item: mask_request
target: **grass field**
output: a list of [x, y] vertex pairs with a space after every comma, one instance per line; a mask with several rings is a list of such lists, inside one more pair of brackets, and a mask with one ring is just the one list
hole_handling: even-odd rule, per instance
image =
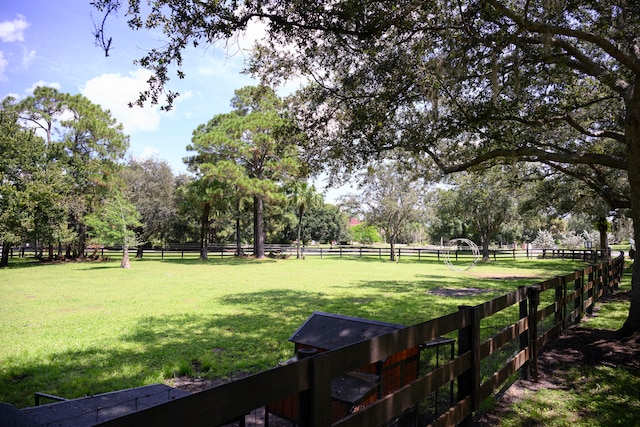
[[[227, 258], [203, 262], [195, 260], [134, 260], [131, 269], [120, 269], [118, 260], [99, 263], [74, 263], [43, 265], [13, 260], [10, 267], [0, 271], [0, 400], [21, 407], [33, 405], [33, 392], [39, 391], [71, 398], [170, 380], [175, 376], [229, 377], [241, 372], [254, 372], [270, 368], [293, 355], [293, 346], [287, 339], [313, 311], [318, 310], [410, 325], [455, 311], [460, 304], [475, 305], [523, 285], [528, 285], [558, 274], [565, 274], [581, 267], [581, 263], [556, 260], [518, 260], [480, 265], [466, 272], [453, 272], [441, 263], [404, 259], [399, 263], [367, 259], [248, 260]], [[482, 288], [486, 293], [454, 297], [442, 295], [441, 289], [450, 291], [464, 288]]]

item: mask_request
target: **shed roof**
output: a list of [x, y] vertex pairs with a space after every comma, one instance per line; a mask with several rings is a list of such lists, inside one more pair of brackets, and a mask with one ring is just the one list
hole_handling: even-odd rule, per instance
[[291, 342], [325, 350], [331, 350], [358, 342], [370, 339], [405, 327], [401, 325], [354, 317], [316, 311], [297, 329], [289, 339]]

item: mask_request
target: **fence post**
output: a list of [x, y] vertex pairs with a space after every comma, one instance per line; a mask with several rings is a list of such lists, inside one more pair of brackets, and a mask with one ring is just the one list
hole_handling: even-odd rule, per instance
[[555, 303], [554, 324], [562, 323], [561, 331], [566, 329], [565, 319], [566, 313], [566, 282], [564, 276], [555, 276], [558, 278], [559, 284], [555, 289]]
[[332, 422], [331, 399], [331, 379], [325, 373], [326, 358], [322, 357], [314, 357], [311, 362], [310, 373], [310, 389], [300, 393], [300, 427], [330, 427]]
[[[469, 311], [470, 316], [470, 321], [469, 325], [458, 330], [458, 356], [470, 351], [471, 353], [471, 365], [469, 369], [461, 374], [457, 379], [458, 385], [458, 401], [464, 400], [468, 395], [471, 400], [472, 411], [476, 411], [479, 407], [480, 369], [480, 330], [478, 310], [476, 308], [468, 306], [458, 306], [459, 311]], [[473, 426], [473, 413], [465, 418], [458, 426], [463, 427], [469, 427]]]
[[594, 287], [595, 286], [593, 278], [593, 266], [590, 266], [589, 272], [587, 276], [587, 284], [589, 288], [587, 292], [587, 299], [591, 298], [591, 303], [586, 309], [586, 313], [590, 315], [593, 313], [593, 308], [595, 304]]
[[621, 251], [621, 254], [613, 261], [614, 263], [615, 281], [615, 289], [618, 290], [622, 279], [624, 266], [624, 252]]
[[599, 299], [600, 292], [601, 286], [601, 274], [600, 267], [596, 264], [594, 264], [593, 269], [594, 292], [594, 305]]
[[[524, 350], [530, 345], [529, 336], [529, 332], [528, 330], [522, 333], [521, 332], [519, 339], [520, 351]], [[525, 319], [528, 315], [528, 301], [525, 297], [519, 304], [519, 319]], [[528, 360], [522, 368], [521, 372], [521, 376], [525, 379], [530, 379], [530, 364]], [[527, 286], [519, 286], [520, 291]]]
[[529, 298], [530, 302], [529, 307], [529, 315], [528, 320], [529, 324], [531, 353], [531, 359], [533, 367], [534, 382], [538, 380], [538, 348], [537, 315], [538, 308], [540, 301], [540, 296], [541, 288], [537, 284], [528, 288], [529, 292]]
[[580, 274], [581, 270], [575, 270], [576, 278], [574, 284], [574, 290], [579, 290], [579, 294], [574, 303], [574, 310], [577, 310], [575, 319], [575, 323], [580, 323], [583, 315], [584, 305], [584, 276], [583, 272]]

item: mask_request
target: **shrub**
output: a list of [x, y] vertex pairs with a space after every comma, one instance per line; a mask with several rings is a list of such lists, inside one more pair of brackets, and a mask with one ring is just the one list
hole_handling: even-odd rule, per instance
[[539, 230], [537, 235], [535, 239], [533, 240], [532, 244], [534, 248], [545, 249], [551, 249], [556, 248], [555, 240], [551, 232], [542, 230]]
[[574, 234], [576, 233], [572, 231], [567, 234], [562, 236], [561, 241], [562, 246], [568, 249], [579, 249], [584, 247], [585, 240], [582, 236]]

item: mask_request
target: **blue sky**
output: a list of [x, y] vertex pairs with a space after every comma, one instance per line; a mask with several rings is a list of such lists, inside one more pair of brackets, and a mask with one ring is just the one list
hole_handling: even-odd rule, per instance
[[153, 106], [128, 108], [127, 103], [136, 99], [140, 90], [145, 88], [148, 72], [132, 64], [133, 60], [142, 56], [144, 50], [161, 45], [163, 38], [160, 33], [134, 32], [127, 27], [124, 13], [109, 19], [106, 27], [107, 35], [113, 38], [112, 51], [107, 59], [101, 49], [94, 46], [93, 21], [100, 22], [102, 17], [90, 7], [89, 1], [0, 0], [0, 98], [10, 95], [20, 98], [28, 97], [37, 85], [52, 86], [64, 93], [83, 94], [93, 102], [111, 111], [113, 116], [124, 125], [125, 131], [130, 137], [130, 155], [137, 157], [155, 156], [168, 162], [176, 174], [187, 170], [181, 159], [187, 155], [185, 148], [191, 139], [192, 131], [200, 124], [205, 123], [215, 115], [230, 111], [230, 103], [234, 90], [257, 82], [248, 76], [241, 74], [247, 55], [240, 46], [250, 47], [252, 35], [248, 35], [228, 52], [211, 46], [186, 52], [184, 64], [185, 80], [172, 79], [170, 89], [181, 92], [173, 110], [167, 113]]
[[[163, 34], [129, 30], [123, 11], [106, 21], [107, 36], [113, 39], [110, 56], [106, 57], [101, 49], [94, 45], [94, 22], [101, 23], [102, 16], [92, 9], [88, 0], [26, 0], [20, 1], [0, 0], [0, 95], [2, 99], [10, 95], [19, 99], [30, 96], [36, 86], [52, 86], [64, 93], [81, 94], [110, 111], [115, 118], [124, 125], [125, 131], [130, 137], [129, 155], [137, 158], [154, 157], [167, 161], [176, 174], [187, 171], [182, 159], [188, 155], [185, 147], [190, 143], [193, 130], [217, 114], [229, 112], [231, 99], [235, 90], [247, 85], [257, 84], [257, 80], [241, 73], [253, 42], [264, 34], [257, 24], [227, 48], [211, 46], [187, 50], [184, 54], [183, 70], [187, 76], [183, 81], [173, 77], [168, 88], [181, 93], [170, 112], [163, 112], [156, 106], [128, 108], [127, 103], [137, 99], [139, 92], [145, 88], [149, 72], [133, 64], [134, 59], [140, 58], [145, 50], [162, 45]], [[331, 202], [350, 189], [346, 188], [326, 191], [326, 200]], [[299, 81], [294, 81], [278, 91], [283, 96], [300, 87]], [[315, 183], [319, 191], [324, 191], [322, 180]]]

